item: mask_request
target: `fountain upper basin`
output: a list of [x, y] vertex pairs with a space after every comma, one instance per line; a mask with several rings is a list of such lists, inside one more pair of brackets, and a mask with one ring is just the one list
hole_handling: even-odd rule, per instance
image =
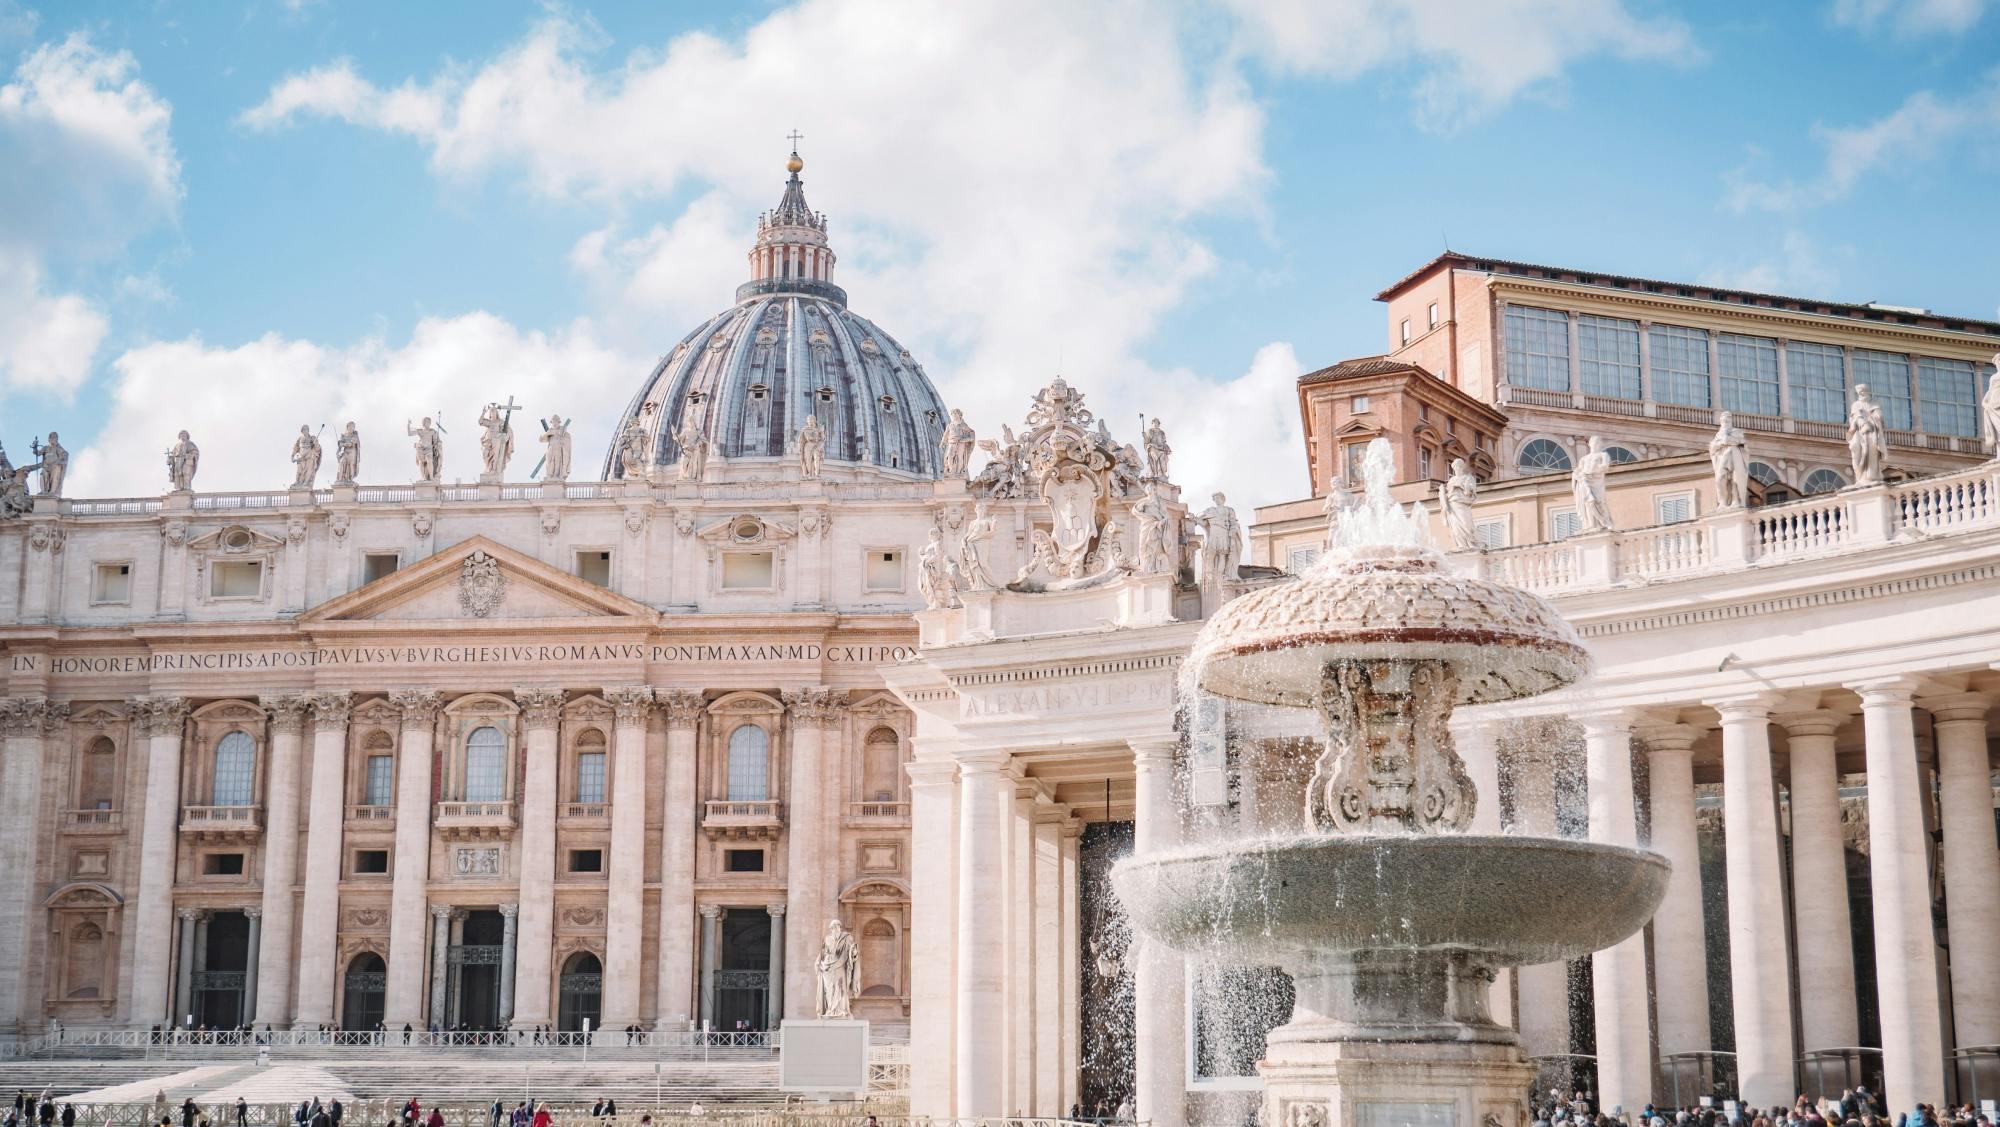
[[1646, 850], [1564, 839], [1474, 835], [1320, 836], [1196, 847], [1121, 861], [1112, 874], [1116, 892], [1138, 930], [1183, 952], [1245, 965], [1288, 965], [1337, 953], [1367, 951], [1462, 951], [1489, 967], [1532, 965], [1575, 957], [1611, 946], [1640, 928], [1655, 913], [1666, 891], [1670, 867], [1664, 858]]

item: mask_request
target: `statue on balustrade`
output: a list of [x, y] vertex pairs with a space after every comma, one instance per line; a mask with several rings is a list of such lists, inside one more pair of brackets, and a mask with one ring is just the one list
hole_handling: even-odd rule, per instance
[[674, 434], [675, 441], [680, 447], [679, 473], [682, 481], [700, 483], [704, 478], [709, 445], [691, 411], [679, 431]]
[[1886, 431], [1883, 413], [1879, 404], [1874, 400], [1866, 384], [1857, 384], [1848, 417], [1847, 439], [1855, 486], [1881, 485], [1883, 479]]
[[39, 458], [40, 481], [40, 493], [45, 496], [60, 497], [67, 468], [68, 452], [60, 443], [58, 433], [51, 430], [46, 444], [38, 445], [31, 440], [31, 451]]
[[1136, 565], [1140, 575], [1159, 575], [1171, 570], [1175, 554], [1175, 535], [1172, 525], [1172, 516], [1159, 492], [1161, 479], [1152, 476], [1144, 482], [1142, 495], [1131, 509], [1138, 522]]
[[1149, 473], [1154, 480], [1164, 483], [1169, 480], [1168, 474], [1171, 448], [1168, 444], [1159, 418], [1155, 416], [1145, 429], [1143, 437]]
[[547, 452], [544, 459], [543, 480], [549, 482], [566, 482], [571, 468], [572, 437], [561, 415], [551, 414], [542, 426], [544, 431], [539, 440], [547, 445]]
[[956, 594], [963, 586], [956, 566], [950, 558], [943, 542], [943, 530], [934, 524], [929, 532], [928, 541], [920, 551], [918, 559], [918, 587], [926, 608], [932, 610], [944, 609], [957, 604]]
[[1749, 481], [1747, 447], [1744, 435], [1733, 423], [1730, 412], [1722, 412], [1718, 429], [1708, 445], [1713, 477], [1716, 504], [1719, 509], [1741, 508], [1747, 504]]
[[[2000, 459], [2000, 354], [1995, 354], [1994, 361], [1997, 370], [1990, 376], [1987, 388], [1981, 401], [1981, 406], [1983, 425], [1982, 430], [1985, 437], [1992, 445], [1996, 459]], [[55, 436], [51, 435], [51, 445]]]
[[1438, 497], [1441, 516], [1454, 551], [1470, 551], [1479, 547], [1474, 527], [1473, 506], [1479, 481], [1464, 459], [1454, 459], [1451, 464], [1451, 474], [1440, 487]]
[[183, 492], [191, 490], [193, 480], [198, 467], [199, 449], [192, 441], [188, 431], [180, 430], [174, 445], [165, 453], [171, 487], [174, 491]]
[[336, 439], [336, 476], [333, 484], [340, 486], [350, 486], [355, 484], [358, 475], [360, 452], [360, 441], [356, 424], [350, 419]]
[[987, 556], [996, 533], [996, 520], [989, 512], [987, 502], [981, 501], [976, 504], [973, 518], [967, 527], [960, 544], [959, 557], [960, 576], [970, 589], [976, 591], [991, 590], [998, 586], [987, 561]]
[[1608, 508], [1607, 481], [1610, 458], [1600, 437], [1592, 436], [1589, 441], [1588, 453], [1578, 460], [1571, 477], [1573, 501], [1581, 534], [1610, 531], [1615, 527]]
[[427, 416], [422, 419], [421, 425], [413, 426], [406, 422], [406, 433], [415, 438], [414, 450], [418, 473], [418, 481], [422, 483], [434, 483], [439, 480], [442, 467], [442, 429], [435, 426], [432, 418]]
[[1212, 495], [1212, 505], [1200, 514], [1198, 520], [1203, 531], [1199, 557], [1201, 565], [1199, 582], [1202, 587], [1220, 591], [1222, 583], [1237, 580], [1242, 543], [1240, 522], [1233, 508], [1227, 505], [1225, 494], [1218, 492]]
[[822, 473], [826, 432], [815, 415], [808, 415], [805, 423], [798, 432], [798, 445], [801, 473], [803, 480], [818, 480]]
[[965, 477], [976, 438], [974, 430], [964, 419], [961, 409], [953, 408], [940, 438], [940, 475], [949, 480], [961, 480]]
[[860, 960], [857, 940], [837, 918], [828, 922], [822, 949], [815, 962], [817, 977], [817, 1016], [823, 1019], [851, 1019], [853, 999], [860, 994]]
[[317, 436], [310, 428], [310, 424], [302, 424], [291, 454], [291, 460], [295, 466], [295, 477], [291, 484], [292, 489], [311, 489], [323, 456], [321, 444]]
[[483, 407], [479, 419], [479, 425], [482, 429], [481, 448], [484, 476], [496, 481], [502, 479], [514, 449], [514, 433], [511, 426], [512, 397], [507, 405], [490, 403]]

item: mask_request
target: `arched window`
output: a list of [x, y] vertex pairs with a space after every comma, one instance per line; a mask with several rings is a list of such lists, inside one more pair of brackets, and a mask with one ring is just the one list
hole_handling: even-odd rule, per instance
[[606, 740], [602, 731], [592, 728], [580, 733], [576, 742], [574, 802], [600, 804], [606, 802]]
[[64, 954], [64, 995], [69, 998], [96, 998], [100, 996], [104, 949], [102, 930], [93, 923], [86, 922], [80, 924], [70, 933]]
[[861, 800], [865, 802], [895, 802], [897, 790], [897, 775], [900, 765], [900, 751], [898, 739], [894, 730], [886, 727], [877, 727], [869, 733], [864, 743], [862, 761], [862, 787]]
[[732, 801], [763, 801], [769, 799], [769, 740], [763, 729], [753, 724], [744, 724], [735, 729], [729, 737], [727, 769], [727, 800]]
[[1767, 486], [1780, 483], [1782, 479], [1778, 472], [1773, 467], [1761, 461], [1751, 461], [1748, 465], [1747, 470], [1748, 476], [1752, 479]]
[[1847, 482], [1841, 474], [1831, 468], [1822, 468], [1812, 471], [1805, 479], [1801, 488], [1804, 495], [1811, 495], [1834, 492], [1846, 486]]
[[1567, 472], [1573, 468], [1569, 454], [1559, 444], [1547, 439], [1535, 439], [1524, 445], [1520, 452], [1517, 464], [1521, 473], [1529, 475], [1559, 472]]
[[246, 806], [252, 803], [255, 743], [248, 734], [240, 731], [232, 731], [223, 736], [215, 749], [212, 806]]
[[1639, 456], [1625, 447], [1613, 445], [1606, 447], [1604, 451], [1613, 465], [1632, 463], [1639, 461]]
[[466, 748], [464, 802], [499, 802], [505, 799], [505, 740], [498, 728], [483, 726], [473, 730], [468, 737]]
[[393, 804], [394, 779], [394, 739], [385, 731], [373, 730], [364, 739], [365, 760], [363, 780], [362, 805], [374, 807], [386, 807]]
[[862, 972], [863, 996], [895, 996], [899, 994], [900, 947], [894, 927], [885, 920], [876, 917], [862, 927], [859, 938], [859, 950]]
[[78, 810], [108, 810], [113, 808], [116, 753], [114, 743], [107, 737], [100, 736], [92, 739], [85, 748], [79, 768]]

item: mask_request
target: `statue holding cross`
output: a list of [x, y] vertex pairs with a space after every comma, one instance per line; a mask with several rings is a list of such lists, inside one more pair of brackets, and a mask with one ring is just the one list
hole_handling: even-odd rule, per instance
[[503, 481], [507, 464], [514, 450], [514, 434], [511, 428], [511, 413], [518, 408], [511, 395], [506, 405], [489, 403], [482, 410], [479, 423], [484, 433], [480, 441], [484, 470], [482, 480]]

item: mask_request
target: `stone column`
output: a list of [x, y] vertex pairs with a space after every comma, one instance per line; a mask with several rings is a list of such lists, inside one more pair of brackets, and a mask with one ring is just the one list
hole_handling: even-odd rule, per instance
[[[299, 971], [292, 1027], [307, 1030], [333, 1023], [338, 950], [338, 889], [342, 866], [347, 738], [353, 698], [346, 692], [320, 692], [311, 697], [314, 723], [304, 883], [306, 891], [300, 912]], [[274, 997], [266, 1008], [272, 1013], [271, 1021], [282, 1022], [283, 1000]], [[289, 915], [290, 892], [288, 880], [285, 901]]]
[[559, 753], [558, 738], [564, 691], [550, 688], [515, 688], [514, 698], [523, 711], [525, 732], [521, 819], [517, 840], [519, 851], [519, 898], [512, 966], [513, 988], [512, 1027], [528, 1030], [551, 1022], [554, 898]]
[[449, 1025], [446, 1009], [448, 988], [448, 956], [450, 944], [453, 909], [446, 904], [430, 905], [429, 912], [431, 919], [431, 964], [429, 990], [429, 1023], [442, 1029]]
[[701, 922], [700, 983], [700, 1028], [706, 1031], [713, 1028], [715, 1008], [715, 976], [720, 960], [720, 935], [719, 924], [722, 908], [713, 904], [702, 904], [699, 910]]
[[398, 753], [389, 954], [387, 963], [384, 1025], [422, 1025], [425, 931], [431, 830], [432, 776], [435, 728], [442, 697], [436, 690], [400, 690], [390, 697], [403, 713]]
[[4, 733], [4, 765], [0, 765], [0, 794], [29, 797], [29, 801], [15, 800], [12, 816], [0, 821], [0, 955], [0, 1030], [11, 1031], [41, 1007], [23, 997], [21, 953], [29, 950], [29, 934], [44, 916], [35, 880], [41, 822], [39, 818], [45, 739], [53, 741], [61, 737], [70, 706], [38, 697], [17, 697], [0, 700], [0, 733]]
[[[168, 990], [171, 972], [169, 953], [173, 940], [173, 887], [175, 882], [181, 779], [182, 734], [189, 707], [184, 697], [153, 697], [133, 701], [134, 717], [147, 732], [147, 770], [141, 831], [136, 904], [133, 918], [134, 940], [131, 1022], [141, 1029], [158, 1021], [169, 1006]], [[173, 1024], [179, 1024], [186, 1012], [170, 1015]], [[188, 936], [191, 954], [191, 927]]]
[[1662, 905], [1652, 921], [1655, 982], [1671, 987], [1655, 993], [1655, 1012], [1660, 1056], [1712, 1050], [1708, 1000], [1708, 980], [1704, 912], [1691, 750], [1701, 731], [1687, 724], [1649, 726], [1638, 733], [1648, 746], [1651, 847], [1668, 859], [1673, 868]]
[[1740, 1096], [1750, 1104], [1767, 1107], [1789, 1105], [1794, 1098], [1795, 1044], [1792, 1031], [1790, 957], [1783, 914], [1771, 902], [1783, 879], [1776, 821], [1775, 798], [1768, 729], [1769, 705], [1760, 697], [1713, 702], [1722, 720], [1725, 838], [1732, 991]]
[[652, 707], [652, 690], [645, 686], [618, 686], [605, 689], [605, 698], [615, 709], [611, 770], [611, 814], [605, 959], [602, 983], [602, 1028], [618, 1030], [636, 1024], [640, 1017], [642, 932], [644, 927], [645, 749], [647, 719]]
[[767, 905], [767, 912], [771, 919], [767, 980], [767, 1028], [775, 1030], [780, 1027], [784, 1013], [784, 999], [783, 994], [785, 963], [785, 942], [784, 921], [788, 907], [782, 903]]
[[[1473, 817], [1467, 832], [1482, 835], [1499, 835], [1502, 831], [1502, 799], [1500, 781], [1497, 722], [1461, 721], [1451, 726], [1454, 745], [1466, 767], [1476, 798]], [[1501, 1025], [1514, 1026], [1517, 1021], [1513, 1012], [1514, 968], [1498, 968], [1490, 988], [1489, 999], [1493, 1017]]]
[[1056, 1116], [1067, 1112], [1067, 1105], [1061, 1105], [1061, 1015], [1063, 907], [1060, 897], [1062, 882], [1061, 833], [1067, 813], [1061, 806], [1038, 810], [1033, 829], [1034, 896], [1033, 915], [1034, 940], [1033, 1005], [1035, 1099], [1033, 1105], [1023, 1109], [1031, 1116]]
[[1061, 1107], [1065, 1111], [1080, 1102], [1081, 1036], [1080, 1017], [1082, 936], [1080, 931], [1079, 852], [1082, 822], [1072, 818], [1063, 825], [1061, 842], [1063, 925], [1059, 951], [1062, 966], [1061, 1007]]
[[503, 946], [500, 969], [498, 1026], [511, 1029], [516, 1002], [515, 990], [518, 947], [518, 920], [521, 906], [517, 903], [501, 904], [498, 909], [503, 918]]
[[271, 718], [271, 753], [268, 760], [265, 799], [265, 841], [260, 915], [270, 934], [268, 944], [260, 943], [246, 967], [261, 989], [245, 990], [251, 1023], [276, 1029], [286, 1023], [292, 990], [293, 923], [295, 910], [299, 844], [300, 778], [304, 731], [312, 699], [303, 693], [262, 697], [260, 702]]
[[[1518, 1030], [1526, 1053], [1536, 1056], [1564, 1056], [1570, 1052], [1568, 964], [1559, 961], [1517, 968], [1516, 977], [1518, 1000]], [[1514, 825], [1509, 828], [1525, 836], [1557, 837], [1557, 800], [1552, 753], [1545, 749], [1523, 750], [1514, 758]]]
[[263, 912], [259, 907], [245, 907], [244, 912], [248, 922], [247, 951], [243, 1005], [242, 1012], [246, 1014], [254, 1014], [259, 991], [260, 978], [259, 961]]
[[174, 1016], [171, 1024], [177, 1028], [188, 1026], [192, 1008], [192, 981], [196, 966], [197, 930], [200, 912], [193, 908], [177, 909], [179, 932], [175, 973]]
[[664, 806], [662, 825], [658, 941], [657, 1002], [654, 1029], [677, 1030], [694, 1024], [695, 1014], [691, 986], [697, 959], [695, 929], [694, 888], [697, 830], [697, 726], [706, 706], [701, 692], [684, 690], [655, 690], [656, 705], [667, 727]]
[[947, 1118], [953, 1114], [955, 995], [953, 961], [944, 939], [955, 934], [956, 906], [954, 901], [956, 764], [950, 761], [917, 759], [907, 764], [911, 802], [911, 933], [912, 937], [911, 994], [910, 1107], [912, 1117]]
[[1034, 850], [1034, 827], [1036, 788], [1016, 773], [1012, 802], [1003, 807], [1002, 817], [1007, 829], [1007, 858], [1008, 880], [1004, 901], [1008, 920], [1008, 984], [1009, 1048], [1012, 1066], [1006, 1106], [1011, 1109], [1033, 1108], [1037, 1081], [1034, 1072], [1037, 1030], [1034, 1021], [1034, 981], [1037, 958], [1035, 919], [1036, 904]]
[[[1005, 917], [990, 899], [965, 894], [956, 900], [957, 991], [955, 1001], [955, 1117], [973, 1118], [1005, 1115], [1006, 1064], [1004, 1038], [1006, 1014]], [[1012, 782], [1004, 774], [1005, 754], [960, 758], [959, 846], [957, 887], [962, 890], [997, 888], [1004, 872], [1005, 827], [1000, 818], [1002, 803], [1011, 800]]]
[[[1157, 943], [1137, 938], [1134, 945], [1135, 1068], [1134, 1083], [1137, 1118], [1159, 1127], [1180, 1127], [1185, 1121], [1185, 969], [1179, 954]], [[1135, 793], [1134, 854], [1141, 855], [1172, 848], [1181, 841], [1179, 812], [1172, 790], [1176, 737], [1167, 735], [1133, 740]]]
[[1958, 1046], [2000, 1044], [2000, 851], [1996, 846], [1987, 741], [1987, 714], [1992, 699], [1982, 694], [1965, 693], [1918, 702], [1932, 714], [1938, 758], [1940, 821], [1944, 837], [1942, 862], [1951, 953], [1950, 967], [1951, 1001]]
[[[785, 942], [800, 955], [818, 950], [819, 938], [830, 916], [821, 890], [827, 879], [825, 867], [830, 860], [823, 842], [829, 798], [822, 787], [825, 732], [838, 720], [838, 699], [832, 690], [819, 688], [783, 693], [790, 719], [790, 758], [785, 813], [788, 905]], [[814, 1018], [813, 960], [800, 957], [789, 961], [785, 991], [789, 1017]]]
[[1899, 1106], [1943, 1103], [1945, 1093], [1942, 1015], [1924, 807], [1928, 780], [1917, 758], [1911, 704], [1913, 680], [1888, 679], [1852, 686], [1862, 699], [1867, 761], [1869, 843], [1878, 1006], [1880, 1016], [1885, 1094]]
[[1791, 853], [1795, 946], [1798, 963], [1800, 1034], [1804, 1050], [1856, 1047], [1860, 1035], [1845, 856], [1834, 744], [1835, 732], [1845, 718], [1835, 711], [1818, 710], [1777, 715], [1773, 719], [1786, 730], [1790, 763]]
[[[1592, 955], [1599, 1103], [1633, 1116], [1653, 1101], [1653, 1058], [1644, 930]], [[1589, 836], [1592, 841], [1622, 846], [1638, 845], [1632, 762], [1632, 725], [1627, 713], [1601, 713], [1578, 716], [1585, 733]]]

